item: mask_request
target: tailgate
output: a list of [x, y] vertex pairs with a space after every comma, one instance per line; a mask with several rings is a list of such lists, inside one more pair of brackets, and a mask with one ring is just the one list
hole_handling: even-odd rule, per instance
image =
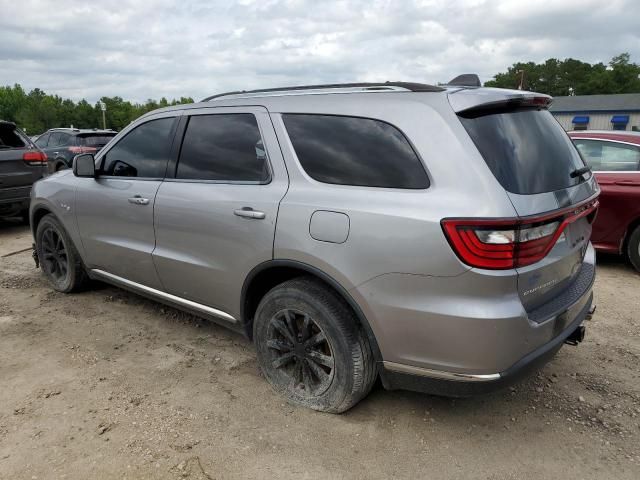
[[44, 165], [40, 158], [30, 164], [25, 159], [25, 153], [28, 159], [33, 153], [40, 152], [26, 136], [21, 131], [16, 128], [15, 124], [7, 122], [0, 122], [0, 188], [10, 188], [30, 186], [37, 180], [42, 177], [45, 170]]
[[522, 224], [521, 228], [534, 234], [544, 231], [548, 242], [544, 245], [545, 257], [517, 267], [519, 296], [530, 318], [551, 302], [563, 308], [556, 300], [566, 293], [581, 275], [589, 274], [586, 289], [593, 278], [593, 268], [582, 269], [591, 234], [592, 224], [595, 217], [594, 201], [600, 191], [592, 174], [585, 170], [585, 164], [567, 134], [547, 110], [549, 98], [535, 94], [485, 89], [483, 96], [467, 90], [450, 95], [451, 101], [463, 125], [489, 168], [509, 197]]

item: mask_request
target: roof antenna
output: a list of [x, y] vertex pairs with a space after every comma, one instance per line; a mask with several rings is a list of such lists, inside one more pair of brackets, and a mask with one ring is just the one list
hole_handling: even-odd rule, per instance
[[449, 86], [472, 87], [481, 87], [482, 85], [479, 78], [477, 74], [462, 74], [457, 76], [446, 84]]

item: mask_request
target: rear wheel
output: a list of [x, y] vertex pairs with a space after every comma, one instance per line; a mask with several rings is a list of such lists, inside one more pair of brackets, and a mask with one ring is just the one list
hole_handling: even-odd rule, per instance
[[347, 304], [333, 291], [315, 279], [302, 277], [285, 282], [268, 292], [259, 304], [254, 321], [254, 336], [260, 368], [272, 387], [293, 403], [320, 411], [339, 413], [346, 411], [368, 394], [376, 378], [376, 368], [369, 343]]
[[631, 233], [628, 240], [627, 245], [627, 255], [631, 263], [636, 270], [640, 272], [640, 226], [637, 226]]
[[66, 293], [78, 290], [87, 283], [88, 279], [80, 257], [71, 240], [61, 224], [51, 213], [41, 219], [36, 231], [36, 249], [42, 270], [48, 281], [55, 290]]

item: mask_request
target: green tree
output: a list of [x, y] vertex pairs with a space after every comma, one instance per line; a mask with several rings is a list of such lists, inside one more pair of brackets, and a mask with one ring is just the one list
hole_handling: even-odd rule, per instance
[[608, 66], [601, 63], [591, 64], [570, 58], [562, 60], [551, 58], [540, 64], [533, 62], [518, 62], [509, 67], [506, 72], [496, 74], [493, 79], [485, 83], [485, 86], [504, 88], [518, 88], [522, 79], [524, 89], [548, 94], [553, 96], [622, 93], [633, 93], [640, 92], [640, 65], [631, 62], [629, 53], [623, 53], [616, 56], [610, 61]]
[[[54, 95], [49, 95], [36, 87], [27, 94], [18, 83], [13, 86], [0, 86], [0, 119], [14, 122], [30, 134], [41, 133], [50, 128], [59, 127], [98, 128], [102, 128], [102, 113], [98, 103], [91, 105], [84, 99], [77, 102]], [[141, 115], [160, 107], [185, 103], [193, 103], [193, 99], [189, 97], [169, 100], [163, 97], [160, 102], [150, 99], [143, 104], [133, 103], [117, 96], [113, 97], [102, 97], [101, 101], [107, 105], [106, 118], [106, 126], [119, 131]]]

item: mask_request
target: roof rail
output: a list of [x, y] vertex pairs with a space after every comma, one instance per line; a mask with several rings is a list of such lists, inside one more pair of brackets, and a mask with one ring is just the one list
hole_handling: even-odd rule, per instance
[[379, 83], [366, 82], [358, 83], [331, 84], [311, 85], [284, 87], [264, 89], [234, 91], [213, 95], [205, 98], [200, 102], [205, 102], [227, 96], [238, 95], [271, 94], [283, 94], [286, 92], [302, 92], [314, 90], [349, 89], [361, 89], [356, 91], [362, 92], [383, 91], [398, 91], [425, 92], [439, 92], [445, 90], [440, 87], [427, 84], [408, 82], [392, 82], [388, 81]]

